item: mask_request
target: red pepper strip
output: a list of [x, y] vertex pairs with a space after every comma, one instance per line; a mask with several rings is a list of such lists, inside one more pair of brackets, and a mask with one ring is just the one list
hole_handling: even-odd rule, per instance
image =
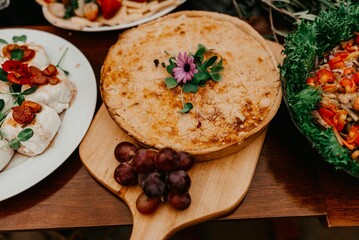
[[330, 110], [326, 108], [322, 107], [318, 109], [318, 112], [323, 119], [328, 125], [332, 126], [334, 125], [333, 122], [333, 118], [335, 114]]

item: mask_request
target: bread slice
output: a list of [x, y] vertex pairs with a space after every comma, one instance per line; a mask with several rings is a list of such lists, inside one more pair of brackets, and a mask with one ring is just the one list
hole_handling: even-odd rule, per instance
[[[125, 132], [145, 146], [159, 148], [167, 146], [192, 153], [200, 161], [222, 157], [239, 150], [248, 144], [270, 121], [277, 111], [281, 101], [279, 74], [276, 61], [264, 38], [245, 22], [237, 18], [219, 13], [200, 11], [180, 11], [123, 32], [116, 43], [111, 47], [102, 66], [100, 88], [101, 96], [111, 117]], [[212, 53], [223, 59], [222, 80], [218, 82], [210, 81], [196, 93], [184, 93], [179, 86], [168, 90], [163, 80], [170, 75], [161, 63], [169, 64], [169, 57], [177, 57], [178, 52], [196, 52], [198, 44], [202, 44], [209, 49], [213, 49]], [[183, 101], [193, 103], [193, 109], [188, 113], [179, 113]], [[154, 60], [158, 60], [159, 64], [154, 64]]]

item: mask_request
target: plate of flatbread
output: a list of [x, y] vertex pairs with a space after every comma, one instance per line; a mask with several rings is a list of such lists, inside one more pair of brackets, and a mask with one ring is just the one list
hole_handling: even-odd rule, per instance
[[[67, 8], [62, 3], [40, 0], [36, 0], [42, 7], [42, 11], [45, 18], [53, 25], [61, 28], [80, 31], [93, 32], [117, 30], [124, 29], [139, 25], [150, 21], [169, 13], [187, 1], [185, 0], [146, 0], [142, 1], [126, 0], [111, 0], [105, 2], [112, 2], [108, 5], [113, 9], [115, 4], [118, 5], [115, 12], [111, 14], [111, 17], [104, 17], [104, 7], [105, 1], [95, 0], [87, 2], [83, 0], [77, 0], [77, 5], [70, 17], [62, 10]], [[92, 5], [92, 8], [96, 8], [96, 17], [86, 17], [91, 14], [86, 15], [83, 10], [85, 8], [91, 8], [84, 5]]]
[[[88, 129], [95, 110], [97, 96], [96, 79], [92, 68], [88, 60], [79, 49], [65, 39], [43, 31], [17, 28], [19, 29], [0, 29], [1, 40], [0, 77], [0, 100], [3, 104], [1, 110], [2, 118], [0, 123], [1, 157], [0, 183], [0, 201], [7, 199], [31, 187], [46, 177], [61, 165], [77, 147]], [[24, 83], [26, 78], [19, 77], [26, 69], [30, 69], [31, 82]], [[32, 54], [36, 57], [24, 62], [24, 58]], [[34, 108], [33, 119], [29, 121], [29, 114]], [[18, 52], [22, 52], [22, 61], [18, 60]], [[19, 80], [19, 84], [13, 83]], [[44, 81], [50, 81], [45, 85]], [[15, 68], [16, 64], [21, 67]]]

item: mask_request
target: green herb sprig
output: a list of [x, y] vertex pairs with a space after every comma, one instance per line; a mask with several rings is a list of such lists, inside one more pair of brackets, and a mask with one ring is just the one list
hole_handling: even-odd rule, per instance
[[56, 67], [62, 70], [65, 74], [65, 75], [69, 75], [69, 71], [66, 70], [61, 67], [60, 65], [68, 50], [68, 48], [66, 48], [64, 52], [56, 65]]
[[0, 99], [0, 125], [1, 127], [1, 123], [3, 119], [4, 119], [6, 115], [2, 112], [5, 106], [5, 101], [2, 99]]
[[26, 128], [19, 132], [16, 138], [9, 141], [8, 144], [3, 145], [0, 149], [2, 149], [8, 146], [16, 150], [20, 148], [21, 146], [21, 142], [27, 141], [28, 140], [32, 137], [34, 133], [32, 129], [30, 128]]
[[26, 95], [29, 95], [35, 92], [38, 88], [38, 86], [33, 86], [21, 92], [22, 85], [15, 84], [11, 84], [9, 88], [10, 94], [14, 96], [15, 97], [15, 101], [14, 104], [16, 104], [21, 105], [24, 100]]

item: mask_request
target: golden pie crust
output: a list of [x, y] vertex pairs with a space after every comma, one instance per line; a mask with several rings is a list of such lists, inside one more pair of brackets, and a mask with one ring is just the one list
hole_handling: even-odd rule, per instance
[[[237, 18], [219, 13], [200, 11], [180, 11], [144, 24], [121, 33], [117, 42], [110, 48], [101, 70], [100, 93], [110, 115], [120, 128], [133, 138], [143, 145], [154, 148], [171, 147], [177, 150], [187, 151], [195, 155], [197, 160], [208, 160], [225, 156], [241, 149], [253, 140], [268, 124], [278, 110], [281, 100], [281, 91], [277, 63], [265, 39], [245, 22]], [[164, 80], [169, 74], [161, 63], [169, 64], [169, 57], [176, 57], [179, 52], [196, 52], [198, 44], [202, 44], [223, 60], [222, 80], [218, 82], [210, 81], [196, 93], [184, 93], [180, 86], [167, 90]], [[180, 113], [183, 101], [192, 103], [194, 107], [189, 113]], [[158, 60], [159, 64], [155, 64], [153, 60]]]

